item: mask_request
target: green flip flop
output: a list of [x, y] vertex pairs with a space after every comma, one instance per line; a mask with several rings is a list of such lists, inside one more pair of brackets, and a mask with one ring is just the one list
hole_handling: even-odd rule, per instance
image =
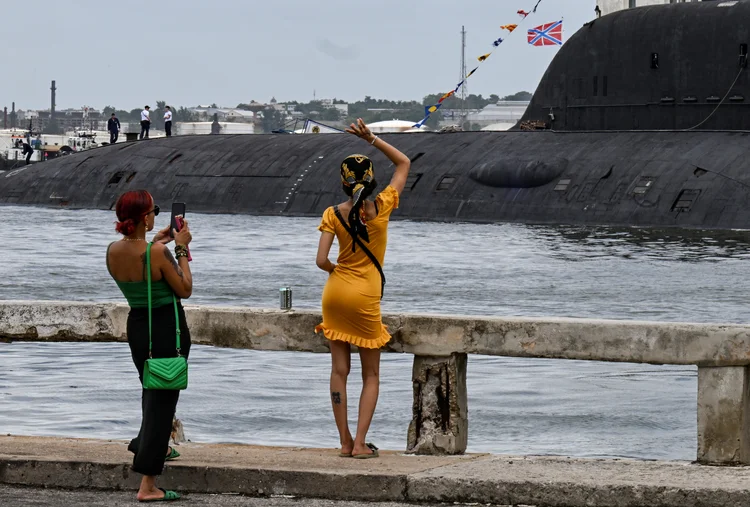
[[170, 461], [175, 459], [181, 456], [182, 455], [178, 452], [172, 447], [170, 447], [171, 451], [167, 456], [164, 461]]
[[352, 458], [357, 459], [365, 459], [378, 458], [379, 456], [378, 448], [373, 444], [371, 443], [367, 443], [366, 445], [369, 449], [373, 451], [372, 453], [364, 454], [352, 455]]
[[166, 494], [162, 498], [143, 500], [139, 500], [139, 502], [145, 502], [166, 501], [174, 501], [182, 499], [180, 495], [174, 491], [166, 490], [158, 488]]

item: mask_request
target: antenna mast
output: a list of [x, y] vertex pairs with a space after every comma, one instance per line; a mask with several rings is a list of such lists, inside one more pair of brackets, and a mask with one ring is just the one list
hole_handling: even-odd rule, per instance
[[[459, 82], [464, 81], [467, 75], [466, 58], [466, 34], [465, 27], [462, 25], [461, 36], [461, 67], [460, 71]], [[461, 98], [461, 126], [462, 128], [465, 121], [466, 111], [466, 107], [465, 105], [467, 93], [467, 83], [462, 84], [460, 96]]]

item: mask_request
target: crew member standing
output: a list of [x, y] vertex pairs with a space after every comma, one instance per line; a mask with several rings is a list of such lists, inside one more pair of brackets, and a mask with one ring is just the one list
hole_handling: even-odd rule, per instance
[[150, 123], [151, 125], [150, 114], [150, 106], [146, 105], [144, 109], [141, 113], [141, 130], [140, 139], [143, 140], [145, 134], [145, 138], [148, 139], [149, 137]]
[[171, 110], [169, 106], [166, 106], [166, 110], [164, 114], [164, 119], [166, 135], [167, 137], [171, 137], [172, 121], [172, 117], [173, 115]]
[[110, 134], [110, 144], [115, 144], [117, 141], [121, 127], [119, 120], [113, 112], [111, 117], [108, 121], [108, 130]]

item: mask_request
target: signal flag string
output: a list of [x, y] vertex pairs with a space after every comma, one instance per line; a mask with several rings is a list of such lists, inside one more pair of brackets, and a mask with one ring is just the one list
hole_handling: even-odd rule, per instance
[[[414, 125], [413, 128], [421, 128], [425, 124], [432, 114], [439, 110], [447, 99], [459, 92], [466, 82], [493, 53], [504, 41], [504, 38], [500, 37], [492, 42], [493, 50], [478, 57], [479, 65], [469, 72], [458, 84], [454, 89], [444, 94], [437, 103], [429, 107], [426, 112], [426, 116], [419, 122]], [[529, 15], [537, 12], [537, 9], [542, 0], [537, 0], [531, 12], [518, 9], [517, 13], [522, 19], [519, 24], [510, 24], [499, 26], [503, 30], [507, 30], [511, 34], [518, 28], [520, 23], [523, 23]]]

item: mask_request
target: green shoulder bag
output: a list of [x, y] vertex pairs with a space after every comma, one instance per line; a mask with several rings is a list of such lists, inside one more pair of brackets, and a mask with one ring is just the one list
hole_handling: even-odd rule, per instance
[[176, 330], [176, 357], [164, 358], [152, 358], [152, 301], [151, 278], [151, 247], [153, 243], [148, 243], [146, 252], [147, 264], [147, 281], [149, 320], [149, 359], [145, 362], [142, 385], [144, 389], [155, 390], [185, 390], [188, 383], [188, 367], [186, 358], [180, 354], [180, 323], [176, 297], [173, 293]]

